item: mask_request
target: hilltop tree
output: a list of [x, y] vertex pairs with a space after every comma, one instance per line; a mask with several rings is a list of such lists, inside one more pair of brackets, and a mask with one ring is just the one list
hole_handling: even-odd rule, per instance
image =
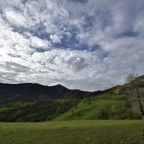
[[144, 111], [142, 103], [142, 99], [141, 86], [141, 82], [139, 78], [138, 79], [139, 75], [138, 74], [130, 73], [126, 78], [126, 82], [130, 84], [128, 84], [127, 94], [131, 97], [129, 98], [133, 98], [137, 99], [137, 101], [139, 105], [140, 111], [142, 115], [142, 119], [144, 120]]

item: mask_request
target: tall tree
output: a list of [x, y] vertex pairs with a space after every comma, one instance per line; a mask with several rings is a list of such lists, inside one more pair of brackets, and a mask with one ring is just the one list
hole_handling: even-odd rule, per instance
[[132, 73], [130, 73], [126, 78], [126, 82], [130, 84], [129, 85], [127, 91], [130, 97], [132, 98], [136, 98], [139, 105], [140, 111], [142, 115], [142, 119], [144, 120], [144, 109], [142, 103], [142, 99], [141, 86], [141, 82], [138, 74]]

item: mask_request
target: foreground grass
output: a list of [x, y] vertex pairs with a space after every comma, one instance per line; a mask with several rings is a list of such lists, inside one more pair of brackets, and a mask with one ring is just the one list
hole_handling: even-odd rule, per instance
[[126, 121], [118, 120], [79, 120], [77, 121], [70, 121], [50, 122], [28, 123], [7, 123], [1, 122], [0, 125], [0, 143], [3, 144], [29, 144], [27, 143], [36, 144], [122, 144], [142, 144], [144, 141], [142, 134], [142, 128], [144, 128], [144, 121], [140, 120], [124, 120]]
[[[78, 105], [76, 109], [74, 106], [73, 111], [74, 111], [72, 114], [72, 109], [68, 110], [66, 113], [62, 114], [59, 116], [51, 120], [54, 121], [66, 121], [71, 120], [69, 121], [74, 120], [94, 120], [96, 119], [96, 115], [97, 111], [101, 108], [104, 108], [108, 113], [109, 111], [113, 105], [116, 105], [117, 109], [118, 108], [125, 106], [125, 100], [120, 100], [122, 101], [118, 100], [89, 100], [87, 101], [78, 103]], [[79, 115], [76, 115], [74, 112], [77, 110], [79, 110]], [[109, 119], [109, 117], [106, 117], [106, 119]], [[91, 104], [88, 103], [90, 102]]]

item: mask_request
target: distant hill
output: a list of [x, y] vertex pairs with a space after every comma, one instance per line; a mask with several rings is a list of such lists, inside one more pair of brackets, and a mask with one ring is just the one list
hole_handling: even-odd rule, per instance
[[52, 86], [45, 86], [38, 84], [27, 83], [23, 84], [6, 84], [0, 83], [0, 104], [4, 104], [10, 102], [22, 101], [23, 102], [32, 102], [37, 100], [54, 99], [74, 99], [74, 98], [78, 99], [87, 94], [91, 94], [91, 92], [86, 92], [78, 90], [70, 90], [66, 88], [65, 87], [60, 85]]
[[[38, 84], [27, 83], [23, 84], [6, 84], [0, 83], [0, 104], [4, 104], [10, 102], [16, 102], [20, 101], [25, 102], [32, 102], [37, 100], [56, 99], [79, 99], [82, 97], [87, 97], [96, 96], [100, 94], [115, 94], [115, 93], [118, 89], [122, 89], [127, 87], [128, 84], [123, 85], [119, 86], [119, 85], [113, 87], [102, 91], [89, 92], [78, 90], [70, 90], [65, 87], [60, 85], [52, 86], [45, 86]], [[142, 87], [144, 87], [144, 75], [143, 75], [139, 77], [139, 78], [142, 83]]]

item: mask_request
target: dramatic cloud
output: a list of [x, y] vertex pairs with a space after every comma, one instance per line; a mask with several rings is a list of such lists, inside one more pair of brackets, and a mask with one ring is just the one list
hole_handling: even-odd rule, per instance
[[28, 0], [16, 0], [10, 1], [6, 0], [4, 1], [0, 1], [0, 82], [7, 83], [21, 83], [32, 82], [47, 85], [52, 85], [61, 84], [72, 89], [79, 89], [87, 91], [102, 90], [120, 84], [124, 84], [124, 79], [129, 73], [134, 72], [143, 75], [144, 53], [144, 1], [142, 0], [137, 1], [133, 0], [118, 1], [112, 0], [63, 0], [34, 0], [36, 1]]

